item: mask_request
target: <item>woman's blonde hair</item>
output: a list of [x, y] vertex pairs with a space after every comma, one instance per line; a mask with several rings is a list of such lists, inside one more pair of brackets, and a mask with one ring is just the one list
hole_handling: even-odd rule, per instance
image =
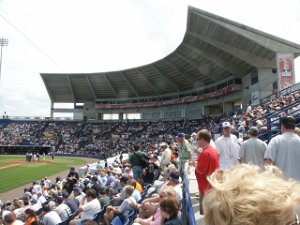
[[263, 171], [257, 166], [246, 164], [242, 164], [236, 166], [229, 170], [225, 170], [221, 176], [218, 172], [213, 173], [208, 179], [213, 187], [205, 196], [203, 202], [205, 219], [206, 225], [284, 225], [294, 222], [296, 216], [295, 212], [296, 208], [300, 203], [300, 185], [297, 181], [284, 177], [279, 169], [273, 166], [268, 166]]

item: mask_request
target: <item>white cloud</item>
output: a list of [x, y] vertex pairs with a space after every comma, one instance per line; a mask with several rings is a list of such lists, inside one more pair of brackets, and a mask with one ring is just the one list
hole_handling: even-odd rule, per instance
[[[3, 52], [2, 75], [0, 83], [0, 113], [6, 111], [9, 115], [20, 116], [50, 116], [50, 101], [39, 73], [44, 72], [98, 72], [125, 69], [150, 63], [164, 57], [175, 50], [182, 40], [185, 32], [187, 15], [187, 6], [191, 5], [196, 7], [275, 35], [300, 44], [300, 36], [297, 32], [300, 25], [300, 2], [296, 0], [287, 0], [283, 2], [278, 0], [251, 1], [223, 0], [200, 1], [196, 0], [187, 1], [177, 0], [102, 0], [43, 0], [0, 0], [0, 14], [10, 21], [12, 25], [0, 16], [0, 37], [9, 38], [9, 46], [5, 47]], [[296, 59], [295, 72], [300, 76], [300, 60]], [[32, 45], [31, 41], [40, 48], [45, 54]]]

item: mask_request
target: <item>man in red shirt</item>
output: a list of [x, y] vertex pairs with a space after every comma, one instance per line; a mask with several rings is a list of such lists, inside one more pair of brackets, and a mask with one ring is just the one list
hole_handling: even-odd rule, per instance
[[195, 174], [197, 179], [199, 191], [200, 193], [199, 198], [200, 210], [200, 214], [203, 214], [202, 200], [204, 195], [211, 187], [207, 179], [208, 176], [212, 174], [215, 170], [219, 168], [219, 163], [217, 151], [210, 145], [211, 137], [212, 139], [211, 134], [208, 130], [204, 129], [198, 132], [197, 137], [197, 141], [198, 147], [203, 149], [199, 156], [198, 155], [197, 163], [197, 167], [195, 171]]

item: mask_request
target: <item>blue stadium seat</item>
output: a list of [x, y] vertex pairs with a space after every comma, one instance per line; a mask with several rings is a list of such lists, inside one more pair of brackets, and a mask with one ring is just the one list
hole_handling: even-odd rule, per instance
[[120, 218], [118, 217], [120, 216], [116, 216], [111, 223], [111, 225], [123, 225], [123, 224]]
[[124, 225], [128, 225], [133, 223], [133, 222], [136, 218], [138, 213], [137, 210], [133, 209], [129, 212], [128, 216], [128, 220], [129, 218], [128, 223], [125, 224], [123, 220], [123, 223]]

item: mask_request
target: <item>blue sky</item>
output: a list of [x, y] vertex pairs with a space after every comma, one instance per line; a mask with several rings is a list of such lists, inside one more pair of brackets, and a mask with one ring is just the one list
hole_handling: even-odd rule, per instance
[[[45, 72], [49, 73], [78, 72], [100, 72], [124, 69], [150, 63], [164, 57], [175, 50], [182, 40], [185, 32], [188, 5], [196, 7], [269, 33], [294, 42], [300, 44], [300, 0], [287, 0], [283, 1], [275, 0], [254, 1], [222, 0], [199, 1], [169, 0], [32, 0], [0, 0], [0, 37], [9, 39], [9, 45], [3, 49], [3, 56], [0, 86], [0, 116], [5, 110], [9, 116], [50, 116], [50, 101], [46, 89], [38, 73]], [[296, 81], [300, 81], [300, 59], [295, 59]]]

